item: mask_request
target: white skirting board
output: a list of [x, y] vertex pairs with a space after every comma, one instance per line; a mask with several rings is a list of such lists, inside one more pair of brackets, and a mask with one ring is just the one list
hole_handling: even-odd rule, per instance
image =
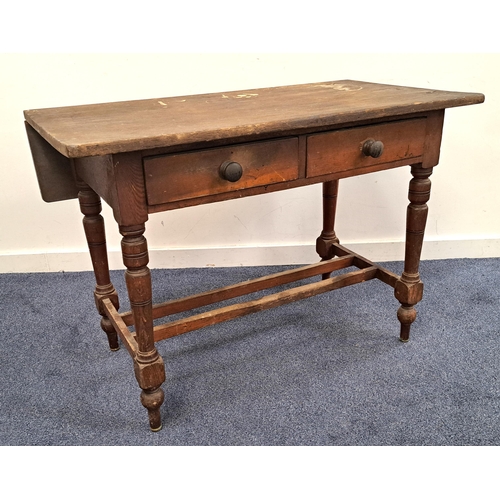
[[[285, 246], [251, 247], [234, 247], [186, 249], [179, 248], [167, 249], [150, 249], [150, 268], [192, 268], [285, 265], [302, 265], [319, 261], [313, 245], [283, 245]], [[64, 252], [28, 253], [6, 254], [0, 255], [0, 273], [64, 272], [88, 271], [92, 269], [88, 252], [84, 248], [80, 251]], [[422, 260], [469, 258], [500, 258], [500, 239], [480, 239], [458, 240], [425, 241], [422, 254]], [[351, 243], [341, 241], [343, 245], [375, 262], [394, 261], [402, 261], [404, 257], [404, 242], [373, 242]], [[124, 269], [119, 249], [109, 249], [110, 269]]]

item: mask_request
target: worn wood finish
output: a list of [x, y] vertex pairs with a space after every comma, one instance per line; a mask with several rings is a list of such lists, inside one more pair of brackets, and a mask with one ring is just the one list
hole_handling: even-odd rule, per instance
[[332, 250], [335, 255], [341, 257], [351, 257], [353, 260], [353, 265], [360, 268], [377, 267], [377, 279], [394, 288], [399, 280], [400, 276], [374, 263], [368, 259], [337, 243], [332, 244]]
[[83, 224], [96, 281], [96, 287], [94, 293], [95, 301], [98, 312], [102, 316], [101, 323], [101, 327], [107, 335], [109, 346], [111, 350], [119, 350], [118, 340], [115, 329], [108, 318], [102, 303], [102, 299], [109, 299], [113, 304], [116, 309], [119, 309], [119, 302], [118, 295], [111, 281], [110, 277], [106, 245], [104, 222], [101, 212], [101, 201], [98, 195], [86, 184], [79, 179], [76, 184], [80, 190], [78, 195], [81, 212], [84, 213]]
[[347, 286], [373, 279], [377, 273], [377, 267], [370, 267], [310, 284], [304, 285], [258, 299], [202, 313], [194, 316], [155, 327], [154, 332], [155, 341], [159, 341], [198, 329], [253, 313], [283, 305]]
[[[112, 348], [120, 337], [133, 359], [136, 378], [142, 390], [141, 401], [148, 411], [151, 430], [161, 429], [160, 408], [164, 399], [165, 367], [154, 342], [204, 327], [375, 278], [391, 286], [400, 305], [397, 315], [401, 324], [400, 339], [406, 342], [416, 314], [414, 306], [422, 299], [423, 287], [418, 270], [430, 192], [429, 177], [439, 158], [445, 108], [481, 103], [483, 94], [428, 90], [345, 80], [265, 89], [25, 111], [26, 129], [43, 198], [49, 202], [78, 196], [84, 217], [84, 226], [96, 278], [95, 301]], [[323, 227], [315, 245], [322, 262], [153, 306], [145, 223], [151, 213], [300, 187], [323, 182]], [[404, 272], [399, 276], [340, 245], [335, 229], [336, 204], [339, 179], [400, 167], [411, 164]], [[103, 220], [100, 214], [101, 198], [110, 205], [122, 236], [122, 252], [131, 311], [118, 313], [118, 298], [109, 278]], [[321, 275], [323, 279], [249, 301], [223, 307], [154, 327], [152, 320]], [[352, 267], [359, 269], [331, 278], [331, 272]]]
[[47, 202], [53, 202], [77, 198], [79, 190], [75, 182], [72, 160], [64, 156], [55, 149], [25, 121], [25, 126], [34, 164], [41, 195], [43, 200]]
[[115, 199], [113, 207], [114, 216], [119, 225], [124, 226], [134, 226], [145, 223], [148, 218], [148, 211], [141, 154], [137, 152], [112, 155], [112, 167], [111, 175], [108, 179], [113, 188]]
[[[231, 299], [313, 277], [323, 273], [330, 273], [353, 265], [353, 257], [348, 254], [336, 259], [304, 266], [298, 269], [289, 270], [235, 284], [229, 286], [174, 300], [159, 304], [153, 305], [153, 319], [156, 319]], [[131, 312], [123, 312], [120, 316], [126, 325], [134, 325], [133, 316]]]
[[96, 157], [78, 158], [73, 160], [76, 176], [83, 181], [89, 186], [112, 208], [119, 206], [116, 185], [114, 177], [114, 172], [112, 155], [107, 155]]
[[442, 132], [444, 120], [445, 110], [438, 110], [427, 114], [427, 123], [423, 158], [420, 162], [423, 168], [430, 168], [436, 166], [439, 161]]
[[165, 371], [163, 361], [155, 347], [153, 335], [152, 296], [151, 275], [147, 266], [149, 259], [146, 239], [143, 235], [145, 228], [144, 224], [133, 226], [120, 226], [120, 232], [123, 236], [122, 243], [123, 260], [127, 269], [125, 275], [127, 288], [133, 315], [136, 335], [137, 347], [134, 359], [135, 376], [142, 390], [141, 401], [148, 411], [151, 431], [158, 431], [162, 428], [160, 409], [164, 399], [164, 393], [161, 385], [165, 380]]
[[116, 333], [119, 335], [121, 340], [125, 345], [129, 353], [134, 358], [138, 350], [138, 347], [135, 335], [133, 335], [127, 327], [123, 320], [121, 316], [117, 311], [112, 302], [108, 299], [104, 299], [102, 303], [108, 318], [115, 329]]
[[[408, 163], [414, 163], [422, 157], [424, 150], [424, 141], [426, 129], [426, 119], [421, 118], [381, 124], [322, 133], [309, 136], [307, 142], [307, 177], [312, 177], [385, 163], [403, 160]], [[362, 145], [370, 139], [382, 142], [384, 147], [381, 156], [374, 157], [364, 154]]]
[[250, 196], [271, 193], [278, 191], [292, 189], [325, 182], [386, 170], [407, 165], [407, 160], [401, 160], [396, 162], [378, 164], [340, 172], [309, 178], [302, 178], [290, 181], [276, 183], [263, 186], [259, 186], [222, 193], [199, 197], [186, 199], [158, 205], [148, 205], [148, 213], [155, 213], [193, 206], [211, 203]]
[[[339, 242], [334, 229], [338, 190], [338, 180], [335, 180], [323, 183], [323, 229], [316, 241], [316, 251], [323, 260], [331, 259], [334, 255], [332, 249], [332, 245]], [[327, 279], [331, 274], [328, 272], [323, 274], [323, 279]]]
[[372, 119], [378, 119], [479, 103], [485, 99], [482, 94], [441, 91], [346, 80], [279, 87], [196, 95], [34, 110], [25, 111], [25, 120], [57, 150], [67, 157], [81, 157], [142, 150], [175, 145], [188, 145], [207, 141], [257, 138], [292, 135], [297, 131], [304, 131]]
[[[228, 192], [297, 179], [299, 175], [298, 138], [290, 138], [272, 141], [266, 141], [228, 147], [210, 149], [189, 153], [159, 156], [144, 159], [144, 170], [148, 204], [153, 205]], [[228, 160], [241, 164], [243, 175], [238, 181], [231, 182], [221, 177], [219, 171], [220, 166]]]
[[395, 296], [402, 303], [397, 314], [401, 326], [400, 340], [406, 343], [409, 339], [410, 327], [416, 318], [416, 311], [414, 307], [422, 298], [423, 292], [423, 284], [418, 273], [428, 211], [427, 202], [430, 198], [431, 182], [429, 178], [432, 173], [432, 168], [424, 169], [421, 164], [412, 165], [411, 172], [413, 177], [410, 183], [408, 196], [410, 203], [407, 212], [405, 257], [404, 272], [395, 287]]

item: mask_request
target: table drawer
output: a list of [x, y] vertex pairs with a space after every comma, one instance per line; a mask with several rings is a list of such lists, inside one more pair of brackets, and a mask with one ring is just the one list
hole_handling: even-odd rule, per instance
[[[298, 138], [289, 138], [237, 145], [185, 153], [173, 154], [144, 158], [144, 170], [148, 204], [153, 205], [217, 194], [298, 179], [299, 173]], [[227, 162], [237, 162], [241, 167], [242, 173], [239, 179], [232, 182], [223, 178], [219, 168]]]
[[[426, 117], [407, 120], [352, 128], [310, 135], [307, 139], [307, 177], [312, 177], [393, 162], [408, 160], [409, 164], [414, 159], [423, 156], [426, 131]], [[368, 140], [381, 141], [383, 145], [383, 150], [379, 157], [372, 157], [369, 150], [363, 151], [363, 147]], [[377, 155], [376, 148], [370, 152]]]

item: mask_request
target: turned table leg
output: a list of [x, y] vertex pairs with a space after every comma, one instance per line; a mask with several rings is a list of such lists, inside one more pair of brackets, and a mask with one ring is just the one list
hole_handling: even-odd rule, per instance
[[120, 226], [120, 232], [123, 236], [122, 243], [123, 261], [126, 267], [125, 277], [134, 321], [138, 350], [134, 359], [134, 369], [136, 378], [142, 390], [141, 397], [141, 402], [148, 412], [151, 431], [158, 431], [162, 428], [160, 408], [164, 400], [164, 393], [160, 385], [165, 381], [165, 371], [163, 361], [156, 349], [153, 335], [152, 292], [151, 275], [147, 266], [149, 259], [146, 239], [143, 234], [145, 230], [144, 223], [136, 226]]
[[[339, 180], [334, 180], [323, 183], [323, 228], [321, 233], [316, 242], [316, 250], [323, 261], [328, 260], [334, 257], [332, 245], [339, 242], [334, 229], [336, 209]], [[322, 274], [322, 279], [329, 279], [330, 273]]]
[[414, 307], [422, 298], [423, 292], [423, 284], [420, 279], [419, 268], [421, 253], [428, 210], [427, 202], [430, 198], [431, 182], [429, 178], [432, 173], [432, 168], [424, 168], [419, 164], [411, 166], [412, 179], [410, 183], [408, 196], [410, 203], [407, 210], [405, 257], [404, 270], [400, 279], [395, 285], [395, 296], [401, 304], [397, 315], [401, 325], [400, 341], [408, 342], [411, 325], [416, 318], [416, 311]]
[[100, 197], [85, 183], [78, 181], [79, 192], [78, 197], [81, 211], [84, 215], [83, 224], [94, 271], [96, 282], [96, 287], [94, 293], [95, 301], [98, 312], [102, 317], [101, 322], [101, 326], [107, 336], [110, 350], [119, 350], [118, 338], [113, 326], [107, 317], [101, 301], [106, 298], [111, 300], [117, 310], [119, 307], [119, 302], [117, 293], [110, 279], [104, 224], [103, 218], [100, 214], [102, 208]]

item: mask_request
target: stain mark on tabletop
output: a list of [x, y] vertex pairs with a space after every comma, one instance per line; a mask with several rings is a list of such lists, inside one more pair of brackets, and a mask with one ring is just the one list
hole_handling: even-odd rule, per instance
[[[239, 99], [246, 98], [246, 99], [258, 96], [260, 94], [253, 93], [249, 93], [251, 94], [239, 94], [231, 96], [232, 97], [235, 99]], [[223, 94], [222, 95], [221, 97], [225, 99], [229, 99], [231, 97]]]
[[330, 83], [326, 84], [318, 84], [313, 86], [317, 87], [326, 88], [330, 88], [334, 90], [345, 91], [350, 92], [362, 90], [363, 86], [354, 86], [342, 84], [334, 83]]

